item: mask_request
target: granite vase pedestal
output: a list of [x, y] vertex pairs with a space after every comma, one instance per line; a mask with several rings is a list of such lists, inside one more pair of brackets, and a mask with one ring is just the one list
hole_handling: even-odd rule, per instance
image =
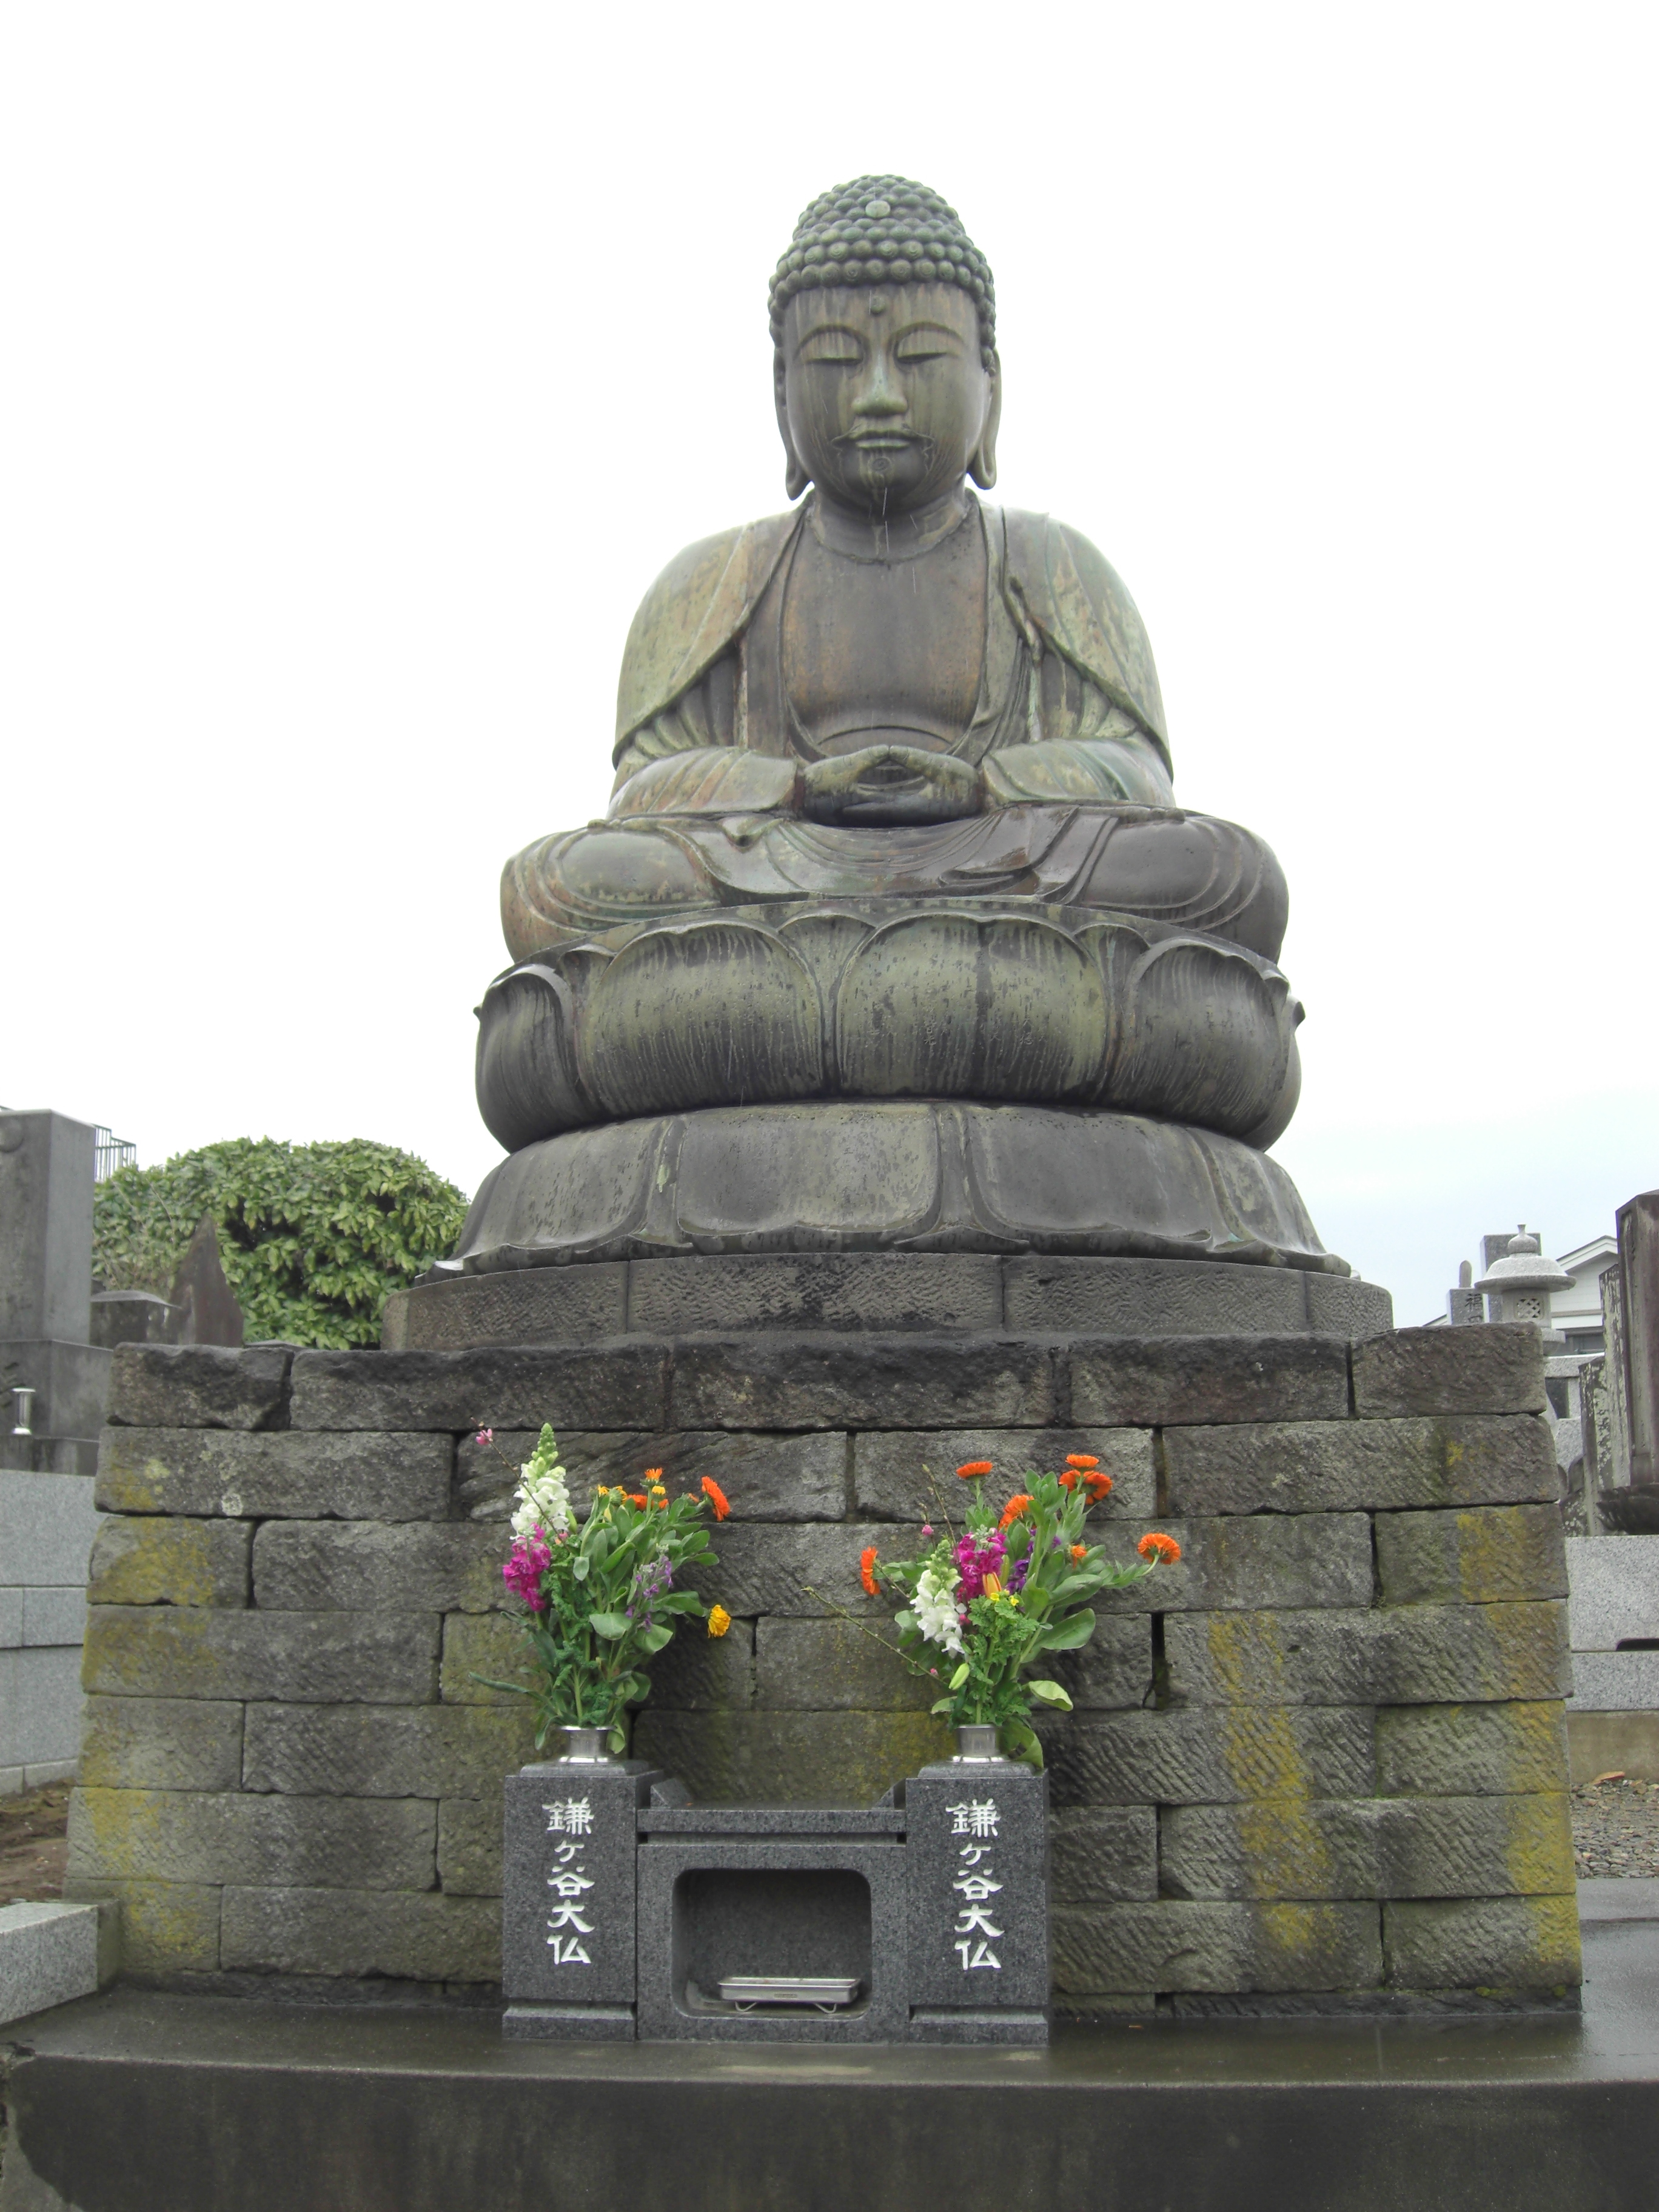
[[[506, 1783], [502, 1938], [503, 2033], [511, 2040], [641, 2039], [668, 2041], [1046, 2045], [1048, 2039], [1048, 1796], [1043, 1778], [1003, 1758], [956, 1759], [929, 1765], [867, 1808], [690, 1804], [684, 1784], [653, 1777], [640, 1761], [582, 1768], [568, 1762], [528, 1766]], [[845, 2002], [728, 1997], [725, 1985], [732, 1977], [840, 1980]]]

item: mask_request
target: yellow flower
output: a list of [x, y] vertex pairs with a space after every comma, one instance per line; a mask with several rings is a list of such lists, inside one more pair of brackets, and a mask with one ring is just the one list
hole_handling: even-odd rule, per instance
[[723, 1637], [732, 1626], [732, 1615], [720, 1605], [717, 1602], [712, 1608], [708, 1617], [708, 1632], [710, 1637], [716, 1638]]

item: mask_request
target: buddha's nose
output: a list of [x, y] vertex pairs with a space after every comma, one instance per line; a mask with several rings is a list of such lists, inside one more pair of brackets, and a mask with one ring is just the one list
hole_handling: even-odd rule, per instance
[[904, 413], [908, 404], [904, 394], [890, 374], [885, 362], [878, 357], [871, 365], [866, 380], [854, 396], [853, 410], [855, 416], [890, 416]]

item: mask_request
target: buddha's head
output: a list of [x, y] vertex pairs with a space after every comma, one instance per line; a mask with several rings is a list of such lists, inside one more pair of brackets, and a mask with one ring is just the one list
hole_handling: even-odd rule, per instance
[[1000, 398], [992, 273], [952, 209], [927, 188], [894, 176], [865, 176], [823, 195], [805, 211], [771, 283], [778, 418], [792, 499], [814, 483], [821, 496], [851, 510], [886, 516], [924, 507], [959, 484], [965, 474], [987, 489], [995, 481], [995, 441]]

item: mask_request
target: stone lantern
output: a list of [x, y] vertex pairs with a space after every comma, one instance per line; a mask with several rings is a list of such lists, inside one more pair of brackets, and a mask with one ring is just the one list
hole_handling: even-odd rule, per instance
[[1505, 1255], [1493, 1262], [1488, 1273], [1473, 1287], [1490, 1299], [1489, 1317], [1495, 1322], [1524, 1322], [1537, 1324], [1547, 1334], [1551, 1333], [1551, 1294], [1571, 1287], [1571, 1277], [1540, 1253], [1539, 1237], [1528, 1233], [1522, 1223], [1516, 1236], [1510, 1238]]

